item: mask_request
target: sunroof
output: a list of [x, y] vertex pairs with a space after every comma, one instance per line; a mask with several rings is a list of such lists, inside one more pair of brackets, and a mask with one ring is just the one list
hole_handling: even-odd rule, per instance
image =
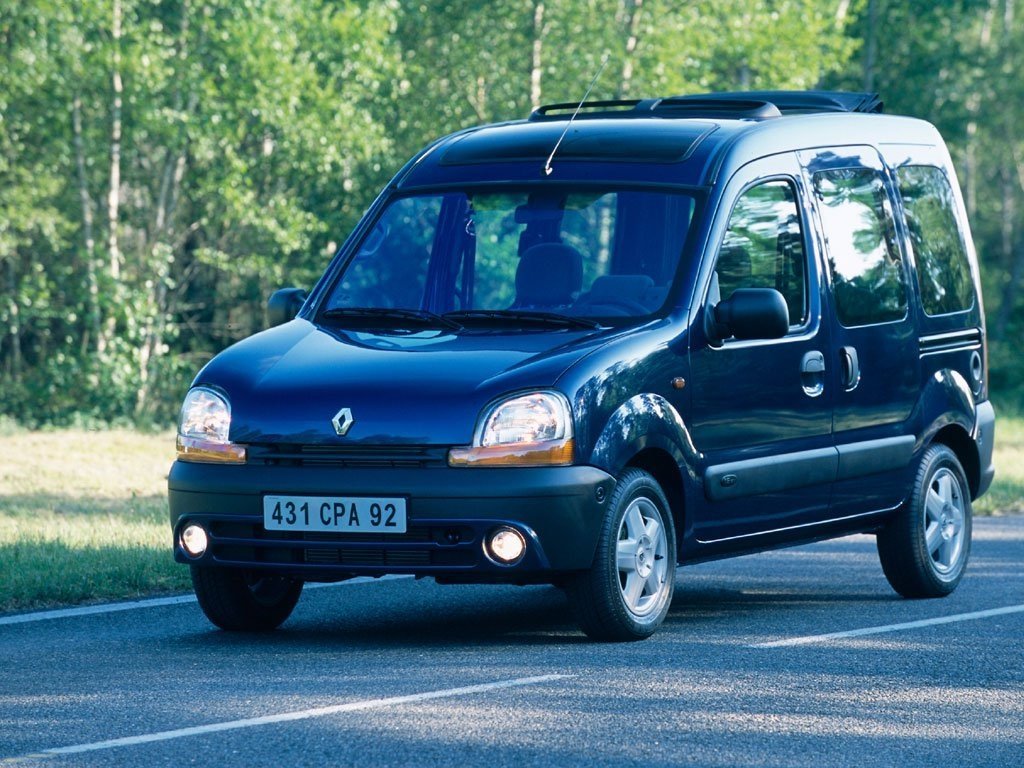
[[[583, 161], [673, 163], [685, 160], [703, 137], [716, 129], [715, 124], [710, 122], [664, 120], [610, 119], [598, 121], [578, 121], [573, 123], [558, 149], [556, 161]], [[565, 127], [565, 122], [525, 123], [480, 129], [460, 138], [442, 155], [441, 163], [445, 165], [461, 165], [491, 162], [544, 161], [551, 152]]]

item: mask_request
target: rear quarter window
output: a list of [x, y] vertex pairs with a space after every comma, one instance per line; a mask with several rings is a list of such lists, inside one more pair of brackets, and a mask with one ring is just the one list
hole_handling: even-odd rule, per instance
[[908, 300], [900, 250], [896, 242], [895, 224], [882, 177], [877, 171], [864, 168], [826, 170], [814, 175], [813, 182], [826, 243], [829, 269], [832, 279], [837, 315], [843, 326], [852, 327], [896, 321], [906, 317]]
[[952, 189], [944, 173], [938, 168], [930, 166], [906, 166], [898, 169], [897, 179], [911, 245], [916, 263], [918, 281], [923, 309], [929, 315], [943, 315], [971, 309], [974, 301], [973, 283], [963, 235], [956, 212]]

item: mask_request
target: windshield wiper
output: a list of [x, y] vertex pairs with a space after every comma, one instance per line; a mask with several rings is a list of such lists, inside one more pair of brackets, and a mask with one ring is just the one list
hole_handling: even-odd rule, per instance
[[503, 324], [509, 321], [516, 321], [539, 325], [566, 328], [583, 328], [594, 329], [602, 327], [599, 322], [583, 317], [571, 316], [554, 313], [523, 310], [462, 310], [444, 313], [443, 317], [455, 321], [497, 321]]
[[463, 326], [454, 320], [444, 316], [424, 310], [400, 308], [364, 307], [334, 307], [321, 312], [322, 317], [334, 320], [379, 321], [400, 321], [409, 322], [428, 327], [442, 327], [454, 330], [462, 330]]

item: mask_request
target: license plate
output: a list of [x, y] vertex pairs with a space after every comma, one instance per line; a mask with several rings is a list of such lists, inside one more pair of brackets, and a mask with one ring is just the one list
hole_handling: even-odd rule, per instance
[[370, 497], [335, 497], [266, 495], [263, 500], [264, 526], [266, 530], [346, 533], [357, 532], [368, 532], [390, 534], [405, 533], [407, 529], [406, 512], [406, 500], [402, 498]]

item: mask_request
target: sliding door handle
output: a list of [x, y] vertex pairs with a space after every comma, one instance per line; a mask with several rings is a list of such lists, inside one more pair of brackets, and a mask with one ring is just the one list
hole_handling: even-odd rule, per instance
[[851, 346], [843, 346], [840, 351], [843, 384], [845, 391], [853, 391], [858, 385], [861, 378], [861, 374], [857, 352], [855, 348]]

